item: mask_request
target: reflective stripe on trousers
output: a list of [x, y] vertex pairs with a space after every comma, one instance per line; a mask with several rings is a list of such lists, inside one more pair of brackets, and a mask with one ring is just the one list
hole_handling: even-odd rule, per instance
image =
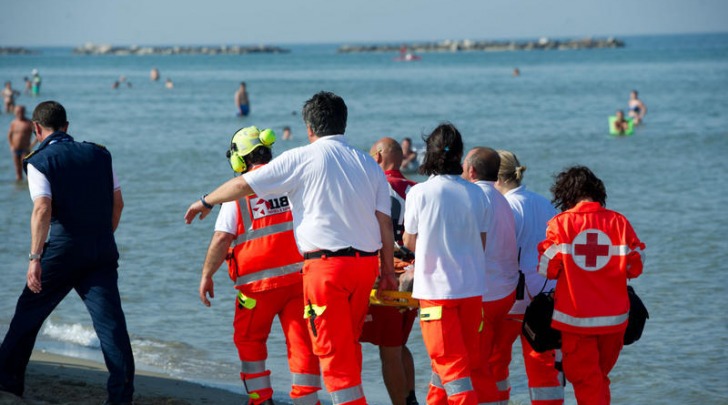
[[258, 271], [254, 273], [243, 275], [236, 278], [235, 286], [239, 286], [261, 280], [290, 274], [300, 272], [300, 271], [304, 263], [300, 262], [284, 266], [273, 268]]
[[241, 361], [241, 372], [247, 374], [252, 374], [261, 373], [266, 371], [265, 364], [265, 360], [260, 361]]
[[247, 392], [249, 393], [265, 389], [271, 389], [271, 384], [270, 375], [265, 375], [265, 376], [250, 378], [245, 378], [243, 381]]
[[292, 385], [312, 387], [321, 388], [321, 379], [320, 375], [310, 374], [296, 373], [292, 373]]
[[508, 405], [510, 401], [506, 400], [501, 400], [503, 401], [485, 402], [479, 402], [479, 404], [477, 405]]
[[564, 389], [561, 385], [557, 387], [535, 387], [529, 388], [529, 392], [531, 400], [532, 401], [564, 400]]
[[318, 393], [314, 392], [305, 396], [296, 398], [292, 398], [292, 404], [295, 405], [315, 405], [319, 403]]
[[507, 391], [510, 387], [509, 379], [504, 379], [506, 380], [503, 380], [496, 382], [496, 386], [499, 391]]
[[[561, 401], [563, 404], [564, 396], [564, 386], [565, 384], [563, 372], [559, 371], [557, 377], [561, 385], [557, 386], [543, 387], [529, 387], [529, 393], [531, 401]], [[562, 360], [562, 353], [560, 349], [555, 349], [555, 361], [557, 366]]]
[[332, 398], [332, 405], [342, 404], [364, 398], [363, 387], [360, 385], [355, 386], [336, 391], [330, 393]]
[[[473, 391], [472, 383], [469, 377], [465, 377], [448, 382], [449, 383], [442, 384], [438, 375], [437, 377], [439, 385], [433, 383], [434, 386], [438, 387], [442, 387], [446, 392], [448, 397], [469, 391]], [[436, 375], [434, 372], [432, 376]]]

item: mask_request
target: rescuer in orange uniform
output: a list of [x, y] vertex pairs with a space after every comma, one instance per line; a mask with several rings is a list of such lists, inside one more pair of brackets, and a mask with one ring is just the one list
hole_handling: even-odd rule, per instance
[[[203, 268], [199, 291], [200, 298], [205, 305], [210, 306], [208, 296], [214, 298], [213, 276], [224, 260], [228, 260], [230, 276], [238, 292], [235, 304], [234, 339], [241, 362], [241, 377], [252, 404], [273, 404], [270, 373], [265, 364], [267, 353], [266, 343], [274, 317], [278, 315], [286, 339], [289, 365], [292, 376], [292, 388], [290, 395], [295, 405], [318, 405], [318, 391], [321, 387], [318, 357], [313, 354], [306, 323], [303, 318], [304, 306], [301, 270], [303, 265], [303, 258], [297, 248], [294, 237], [291, 210], [287, 195], [269, 195], [264, 198], [251, 195], [239, 200], [222, 204]], [[234, 133], [228, 155], [234, 172], [242, 173], [254, 170], [272, 160], [271, 147], [276, 138], [271, 130], [260, 131], [255, 127], [246, 127]], [[233, 240], [236, 244], [230, 249]]]
[[293, 213], [296, 242], [304, 257], [303, 282], [305, 313], [315, 354], [319, 357], [324, 383], [332, 398], [332, 404], [365, 405], [366, 401], [361, 382], [362, 353], [358, 340], [367, 311], [371, 289], [378, 274], [380, 290], [397, 289], [394, 271], [392, 224], [390, 216], [391, 206], [388, 183], [383, 172], [372, 157], [350, 145], [344, 135], [348, 113], [344, 100], [334, 93], [322, 91], [307, 100], [302, 110], [310, 144], [289, 150], [261, 168], [228, 181], [190, 205], [184, 218], [188, 224], [199, 215], [201, 220], [209, 214], [214, 204], [234, 200], [255, 193], [262, 195], [288, 193]]
[[538, 262], [538, 246], [545, 237], [547, 223], [557, 212], [548, 199], [527, 189], [522, 182], [527, 166], [522, 166], [515, 154], [509, 151], [499, 150], [500, 166], [495, 188], [502, 193], [508, 202], [514, 215], [519, 264], [524, 279], [522, 299], [516, 301], [506, 318], [500, 340], [504, 349], [491, 358], [493, 373], [497, 381], [508, 381], [513, 342], [520, 336], [524, 365], [527, 377], [531, 405], [563, 405], [564, 399], [563, 374], [556, 367], [556, 363], [561, 363], [561, 350], [551, 350], [541, 353], [534, 350], [522, 333], [523, 320], [525, 309], [531, 301], [541, 290], [548, 291], [553, 290], [556, 284], [555, 280], [547, 280], [537, 272]]
[[563, 211], [548, 222], [546, 238], [539, 246], [539, 273], [550, 279], [557, 279], [552, 327], [561, 331], [564, 376], [572, 383], [578, 405], [603, 405], [611, 403], [608, 374], [616, 363], [623, 344], [624, 333], [627, 326], [630, 306], [627, 291], [627, 279], [637, 277], [642, 273], [644, 244], [638, 239], [631, 225], [625, 217], [604, 207], [607, 195], [604, 184], [585, 166], [574, 166], [558, 174], [551, 189], [555, 207]]

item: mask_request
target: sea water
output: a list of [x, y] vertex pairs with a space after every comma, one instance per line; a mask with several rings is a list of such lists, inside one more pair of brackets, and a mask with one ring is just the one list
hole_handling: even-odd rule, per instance
[[[74, 56], [70, 49], [43, 49], [35, 56], [0, 56], [0, 79], [22, 89], [22, 79], [37, 67], [43, 79], [40, 96], [21, 95], [17, 100], [31, 111], [42, 100], [53, 99], [65, 104], [74, 138], [104, 144], [111, 152], [126, 204], [116, 236], [121, 255], [119, 284], [138, 367], [241, 392], [239, 363], [232, 339], [234, 291], [223, 267], [214, 278], [216, 295], [211, 308], [203, 307], [198, 298], [200, 270], [214, 226], [214, 216], [185, 226], [182, 216], [189, 204], [233, 175], [224, 154], [234, 131], [249, 124], [280, 131], [290, 125], [294, 139], [275, 143], [274, 153], [307, 144], [300, 106], [316, 91], [329, 90], [343, 96], [350, 110], [346, 138], [365, 151], [380, 137], [413, 138], [416, 144], [440, 122], [451, 121], [462, 131], [467, 148], [479, 145], [514, 151], [526, 167], [525, 182], [530, 189], [547, 196], [553, 174], [572, 164], [587, 164], [607, 184], [608, 207], [626, 214], [646, 246], [647, 262], [643, 276], [632, 282], [651, 313], [641, 340], [624, 349], [611, 375], [614, 404], [724, 404], [728, 402], [726, 287], [722, 280], [727, 261], [728, 197], [728, 34], [624, 38], [626, 48], [576, 51], [490, 52], [424, 54], [420, 62], [393, 62], [394, 54], [336, 54], [336, 45], [291, 46], [289, 54], [226, 56]], [[15, 184], [9, 151], [0, 161], [0, 248], [3, 282], [0, 286], [0, 333], [4, 334], [26, 279], [31, 204], [26, 183]], [[51, 314], [39, 337], [36, 348], [100, 360], [97, 340], [82, 302], [73, 293]], [[617, 138], [608, 135], [607, 117], [626, 107], [630, 90], [637, 89], [649, 112], [632, 137]], [[290, 385], [283, 336], [276, 321], [269, 342], [269, 361], [277, 400], [284, 400]], [[381, 375], [377, 349], [365, 343], [363, 365], [364, 390], [371, 404], [389, 404]], [[417, 324], [408, 344], [415, 358], [417, 396], [423, 404], [431, 371]], [[513, 403], [529, 403], [519, 346], [515, 344], [511, 379]], [[233, 95], [241, 80], [247, 82], [251, 100], [251, 116], [237, 118]], [[154, 66], [162, 72], [160, 82], [150, 82], [149, 73]], [[11, 115], [0, 115], [0, 128], [7, 129]], [[127, 80], [115, 91], [111, 85], [123, 74]], [[574, 404], [573, 390], [567, 385], [567, 404]], [[167, 77], [174, 82], [173, 90], [163, 87]], [[518, 66], [520, 78], [510, 74]]]

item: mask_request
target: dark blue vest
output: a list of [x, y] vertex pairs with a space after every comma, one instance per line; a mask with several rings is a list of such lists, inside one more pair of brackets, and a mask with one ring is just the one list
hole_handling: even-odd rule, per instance
[[104, 148], [96, 144], [84, 142], [75, 142], [71, 136], [58, 130], [46, 138], [24, 161], [24, 165], [31, 164], [47, 178], [51, 186], [52, 202], [50, 242], [65, 245], [69, 244], [93, 251], [97, 254], [116, 253], [112, 224], [113, 198], [113, 177], [110, 153]]

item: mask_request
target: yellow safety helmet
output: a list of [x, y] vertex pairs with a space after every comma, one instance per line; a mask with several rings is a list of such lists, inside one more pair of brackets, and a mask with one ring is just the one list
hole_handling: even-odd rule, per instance
[[247, 166], [243, 158], [259, 147], [266, 147], [270, 149], [276, 139], [275, 131], [269, 129], [265, 129], [261, 132], [255, 125], [250, 127], [242, 128], [235, 132], [232, 138], [230, 147], [226, 154], [232, 169], [238, 173], [243, 173], [247, 171]]

